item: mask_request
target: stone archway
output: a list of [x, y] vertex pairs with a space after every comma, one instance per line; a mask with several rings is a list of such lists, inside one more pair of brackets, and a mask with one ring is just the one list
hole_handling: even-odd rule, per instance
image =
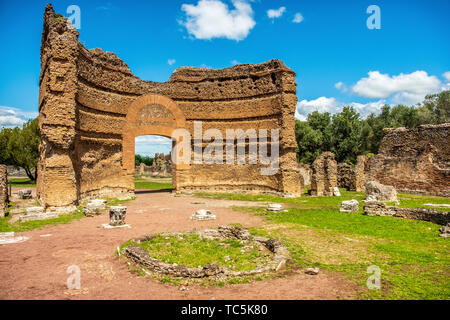
[[[123, 139], [122, 150], [122, 168], [126, 171], [127, 175], [134, 178], [135, 164], [135, 137], [145, 135], [157, 135], [172, 138], [172, 134], [174, 130], [186, 127], [186, 121], [183, 113], [176, 103], [168, 97], [155, 94], [149, 94], [140, 97], [130, 104], [122, 134]], [[185, 169], [185, 166], [176, 165], [173, 161], [172, 166], [172, 176], [174, 189], [176, 190], [176, 185], [177, 170]], [[172, 150], [178, 141], [172, 141]]]

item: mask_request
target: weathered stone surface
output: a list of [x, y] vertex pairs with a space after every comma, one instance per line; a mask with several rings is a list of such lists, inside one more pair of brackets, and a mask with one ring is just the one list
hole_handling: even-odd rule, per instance
[[333, 190], [333, 196], [341, 196], [341, 195], [340, 191], [338, 187], [334, 187]]
[[359, 208], [359, 204], [357, 200], [353, 199], [352, 200], [342, 201], [341, 203], [340, 212], [351, 213], [358, 212]]
[[29, 239], [29, 237], [25, 236], [15, 236], [15, 233], [13, 232], [2, 232], [4, 233], [0, 233], [0, 245], [16, 243], [23, 242]]
[[366, 192], [367, 200], [371, 200], [392, 202], [398, 201], [397, 197], [397, 193], [394, 187], [392, 186], [387, 186], [380, 183], [376, 181], [369, 181], [368, 183], [367, 181], [365, 188]]
[[301, 163], [298, 164], [300, 174], [303, 179], [303, 185], [306, 186], [310, 186], [311, 184], [311, 174], [312, 176], [311, 166], [307, 164]]
[[[258, 65], [245, 64], [219, 70], [201, 68], [183, 67], [176, 70], [167, 82], [161, 83], [141, 80], [132, 74], [127, 65], [114, 54], [97, 49], [87, 50], [78, 40], [78, 31], [67, 28], [66, 17], [55, 18], [54, 9], [49, 5], [45, 9], [41, 49], [41, 68], [39, 94], [39, 126], [41, 133], [40, 157], [38, 167], [37, 195], [43, 207], [72, 205], [89, 198], [102, 197], [116, 197], [121, 194], [132, 196], [134, 192], [134, 149], [136, 136], [151, 134], [170, 137], [176, 128], [185, 128], [190, 134], [190, 143], [204, 150], [209, 145], [194, 137], [194, 121], [202, 121], [201, 134], [212, 128], [219, 130], [225, 139], [227, 130], [268, 130], [269, 136], [272, 130], [279, 129], [279, 166], [274, 175], [261, 175], [261, 170], [269, 166], [258, 161], [255, 165], [249, 161], [248, 146], [244, 146], [246, 151], [245, 164], [207, 164], [204, 158], [200, 163], [173, 165], [171, 169], [174, 189], [178, 191], [202, 190], [243, 192], [247, 191], [299, 195], [304, 192], [297, 166], [294, 115], [297, 101], [295, 73], [278, 60], [272, 60]], [[237, 154], [237, 139], [232, 139], [231, 149]], [[248, 136], [243, 144], [248, 145]], [[218, 157], [225, 158], [225, 152]]]
[[333, 191], [334, 187], [337, 187], [337, 163], [332, 152], [324, 152], [313, 162], [312, 167], [311, 191], [311, 195], [318, 196], [333, 196]]
[[450, 223], [446, 223], [448, 224], [439, 229], [440, 233], [439, 237], [440, 236], [446, 238], [450, 237]]
[[200, 209], [201, 210], [197, 210], [195, 214], [194, 214], [189, 218], [192, 220], [212, 220], [216, 219], [216, 216], [212, 214], [210, 210]]
[[349, 191], [355, 191], [356, 189], [356, 172], [355, 168], [351, 165], [346, 163], [339, 163], [338, 166], [338, 175], [337, 179], [338, 187], [342, 188], [346, 188]]
[[1, 165], [0, 163], [0, 217], [4, 217], [6, 215], [6, 211], [8, 207], [9, 202], [8, 189], [7, 170], [7, 166], [5, 165]]
[[366, 155], [361, 155], [357, 157], [357, 163], [354, 170], [355, 187], [354, 191], [359, 192], [365, 192], [365, 185], [369, 170], [369, 159]]
[[442, 225], [447, 225], [450, 221], [450, 217], [449, 212], [444, 212], [426, 208], [402, 208], [395, 206], [387, 206], [385, 202], [379, 201], [365, 201], [364, 206], [364, 214], [368, 215], [383, 216], [391, 216], [403, 218], [407, 219], [420, 220], [427, 221]]
[[19, 221], [24, 222], [29, 221], [42, 220], [49, 219], [58, 218], [59, 214], [50, 212], [48, 213], [40, 211], [34, 211], [28, 212], [27, 210], [27, 213], [28, 214], [19, 216]]
[[450, 138], [450, 123], [436, 125], [423, 125], [413, 129], [400, 128], [394, 129], [385, 129], [383, 138], [377, 155], [371, 157], [369, 161], [369, 180], [376, 180], [383, 184], [394, 186], [400, 193], [436, 195], [439, 196], [450, 197], [450, 146], [449, 142]]
[[126, 213], [127, 208], [124, 206], [111, 206], [110, 209], [110, 225], [112, 226], [116, 226], [125, 225], [125, 221]]
[[267, 209], [268, 211], [279, 212], [283, 211], [283, 206], [280, 204], [269, 204], [267, 207]]
[[19, 190], [18, 193], [19, 199], [31, 199], [32, 197], [32, 190], [30, 189], [27, 189], [23, 190]]
[[95, 199], [90, 201], [89, 201], [87, 205], [83, 208], [83, 212], [86, 216], [90, 216], [91, 217], [99, 214], [104, 210], [106, 209], [106, 200], [100, 199]]
[[315, 275], [319, 274], [320, 269], [317, 267], [313, 268], [307, 268], [305, 271], [306, 274], [311, 275]]

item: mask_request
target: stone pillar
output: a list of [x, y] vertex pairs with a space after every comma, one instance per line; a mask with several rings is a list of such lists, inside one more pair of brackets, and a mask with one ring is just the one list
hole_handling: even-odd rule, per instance
[[288, 195], [300, 196], [304, 191], [304, 182], [301, 177], [297, 162], [296, 155], [297, 142], [295, 136], [295, 113], [297, 102], [296, 90], [295, 73], [283, 71], [276, 74], [275, 82], [283, 91], [281, 98], [281, 110], [280, 133], [279, 138], [280, 143], [279, 147], [280, 185], [281, 192]]
[[337, 163], [335, 159], [334, 154], [330, 152], [324, 152], [313, 162], [312, 167], [311, 191], [311, 195], [318, 196], [333, 196], [333, 191], [334, 187], [337, 187]]
[[78, 200], [78, 189], [79, 185], [76, 172], [76, 155], [75, 151], [76, 125], [77, 120], [76, 113], [77, 71], [78, 47], [78, 32], [68, 26], [67, 19], [60, 15], [55, 15], [51, 5], [47, 5], [44, 15], [44, 24], [41, 48], [41, 71], [39, 85], [39, 127], [41, 135], [41, 142], [39, 147], [40, 155], [38, 167], [37, 196], [39, 201], [43, 207], [60, 206], [66, 206], [76, 204]]
[[338, 166], [338, 187], [347, 189], [347, 191], [355, 191], [356, 189], [355, 169], [352, 165], [345, 163], [339, 163]]
[[366, 176], [367, 169], [368, 165], [368, 157], [364, 155], [361, 155], [357, 157], [357, 163], [355, 169], [355, 191], [360, 192], [365, 192]]
[[4, 217], [7, 208], [9, 203], [8, 192], [7, 168], [6, 165], [0, 165], [0, 217]]

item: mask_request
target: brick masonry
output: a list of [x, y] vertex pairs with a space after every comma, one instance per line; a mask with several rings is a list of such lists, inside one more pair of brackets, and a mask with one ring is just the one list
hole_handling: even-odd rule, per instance
[[5, 216], [5, 212], [7, 208], [9, 203], [8, 190], [7, 168], [7, 166], [5, 165], [0, 165], [0, 217], [4, 217]]
[[298, 195], [303, 192], [295, 154], [294, 114], [297, 102], [295, 72], [285, 66], [282, 61], [272, 60], [258, 65], [244, 64], [221, 70], [187, 67], [178, 68], [167, 82], [161, 83], [141, 80], [132, 74], [127, 65], [113, 53], [97, 49], [86, 49], [78, 40], [78, 31], [68, 28], [65, 18], [55, 13], [51, 5], [47, 5], [44, 15], [44, 24], [42, 37], [39, 106], [39, 124], [41, 132], [40, 159], [38, 167], [37, 193], [40, 202], [44, 207], [72, 205], [81, 200], [103, 196], [132, 196], [134, 192], [134, 171], [135, 137], [141, 135], [158, 135], [170, 137], [176, 128], [186, 128], [191, 134], [191, 144], [197, 143], [193, 137], [194, 121], [203, 121], [202, 133], [211, 128], [219, 129], [224, 138], [226, 129], [268, 129], [279, 129], [280, 162], [278, 172], [274, 175], [261, 176], [260, 169], [268, 166], [260, 163], [239, 165], [231, 164], [205, 164], [178, 165], [173, 167], [173, 184], [176, 191], [195, 190], [262, 192]]

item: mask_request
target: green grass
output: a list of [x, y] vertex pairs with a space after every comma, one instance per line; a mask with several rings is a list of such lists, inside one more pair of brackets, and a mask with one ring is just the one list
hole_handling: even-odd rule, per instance
[[136, 178], [135, 181], [135, 188], [138, 189], [151, 189], [155, 190], [164, 189], [169, 189], [171, 190], [173, 188], [171, 183], [162, 183], [158, 182], [148, 181], [144, 179]]
[[[158, 259], [169, 264], [175, 264], [191, 267], [203, 266], [209, 263], [213, 263], [218, 265], [223, 266], [235, 271], [246, 271], [254, 269], [267, 263], [273, 255], [267, 251], [261, 251], [256, 244], [242, 244], [240, 241], [231, 239], [221, 240], [211, 240], [203, 238], [195, 234], [180, 236], [159, 236], [138, 244], [142, 248], [150, 253], [151, 257]], [[136, 244], [132, 242], [127, 242], [122, 248], [132, 244]]]
[[28, 178], [17, 178], [13, 179], [8, 179], [8, 183], [11, 183], [12, 187], [36, 187], [36, 181], [32, 180], [31, 180]]
[[80, 207], [78, 210], [72, 213], [68, 214], [62, 214], [57, 218], [41, 220], [21, 222], [16, 222], [11, 225], [8, 221], [12, 218], [10, 217], [0, 218], [0, 232], [20, 232], [32, 230], [54, 225], [61, 224], [66, 224], [72, 222], [72, 221], [81, 219], [84, 215]]
[[[362, 214], [362, 202], [358, 213], [340, 213], [338, 209], [341, 201], [351, 199], [364, 200], [364, 193], [341, 191], [342, 197], [317, 197], [283, 198], [271, 196], [236, 194], [218, 194], [202, 193], [197, 195], [209, 198], [282, 203], [289, 207], [288, 212], [280, 213], [270, 212], [261, 207], [235, 206], [234, 210], [246, 211], [264, 217], [270, 225], [251, 229], [253, 233], [268, 237], [278, 238], [288, 247], [294, 260], [300, 267], [315, 266], [335, 272], [341, 272], [349, 279], [357, 284], [359, 288], [354, 298], [371, 299], [450, 299], [450, 249], [449, 240], [438, 236], [440, 226], [429, 222], [389, 217], [367, 216]], [[400, 194], [399, 199], [402, 207], [422, 207], [424, 203], [450, 203], [448, 198]], [[366, 283], [368, 276], [367, 267], [371, 265], [379, 266], [381, 270], [381, 290], [367, 290]]]

